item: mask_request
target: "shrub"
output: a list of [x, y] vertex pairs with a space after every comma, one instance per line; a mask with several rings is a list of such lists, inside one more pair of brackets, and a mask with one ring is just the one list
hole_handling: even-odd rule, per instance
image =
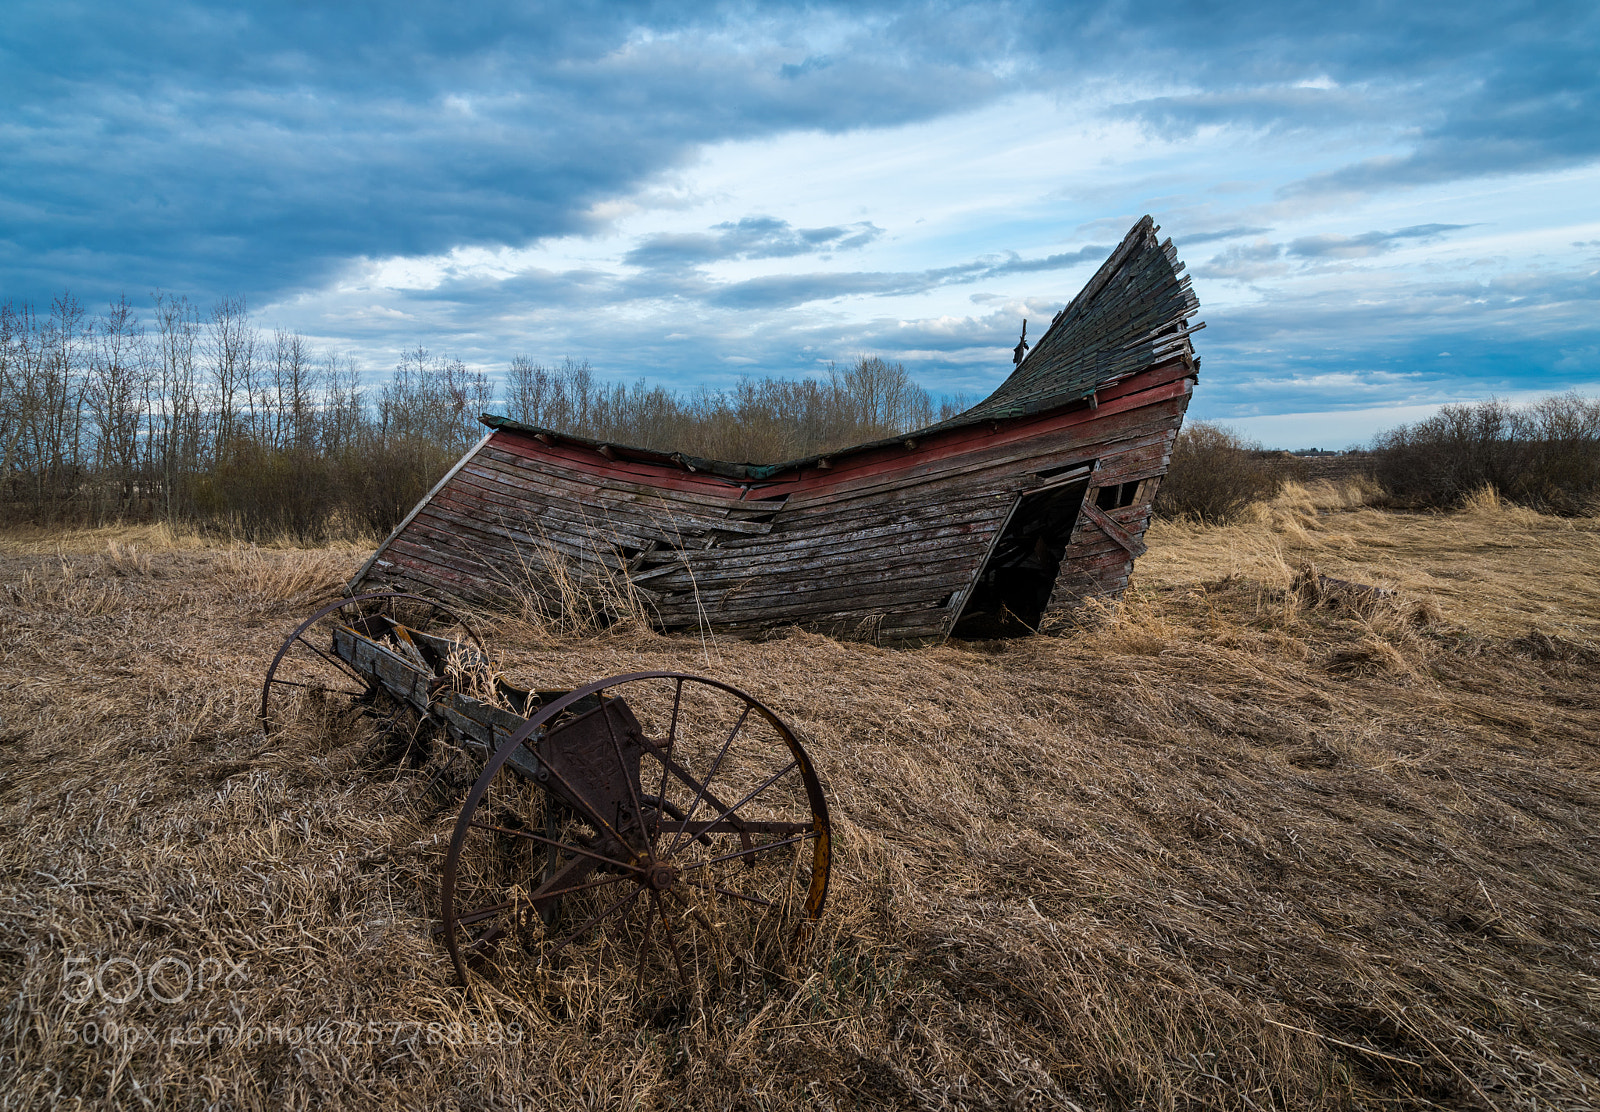
[[1414, 508], [1460, 506], [1474, 492], [1490, 486], [1505, 498], [1543, 510], [1568, 515], [1593, 512], [1600, 499], [1600, 401], [1571, 393], [1550, 396], [1528, 406], [1515, 406], [1497, 399], [1469, 405], [1448, 405], [1428, 419], [1379, 434], [1374, 441], [1377, 478], [1394, 502]]
[[1279, 490], [1285, 478], [1281, 466], [1262, 454], [1259, 443], [1247, 442], [1227, 428], [1199, 421], [1185, 426], [1178, 435], [1172, 450], [1170, 468], [1158, 491], [1154, 512], [1168, 518], [1187, 517], [1210, 523], [1221, 523], [1237, 517], [1249, 504], [1271, 498]]

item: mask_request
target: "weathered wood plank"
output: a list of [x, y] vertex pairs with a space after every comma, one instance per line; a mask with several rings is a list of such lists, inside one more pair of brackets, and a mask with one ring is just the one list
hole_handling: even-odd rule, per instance
[[477, 485], [505, 497], [524, 495], [541, 498], [546, 505], [558, 507], [565, 503], [566, 507], [584, 506], [601, 518], [633, 521], [645, 525], [655, 524], [664, 515], [688, 529], [759, 535], [770, 531], [770, 523], [742, 520], [727, 514], [707, 514], [699, 504], [663, 499], [650, 504], [641, 499], [621, 499], [609, 497], [606, 488], [590, 486], [586, 500], [578, 503], [568, 491], [564, 496], [555, 492], [559, 485], [555, 482], [541, 482], [494, 465], [491, 457], [490, 463], [463, 468], [462, 475], [471, 477]]
[[1086, 498], [1080, 511], [1084, 516], [1135, 558], [1145, 553], [1146, 547], [1143, 543], [1096, 506], [1091, 498]]

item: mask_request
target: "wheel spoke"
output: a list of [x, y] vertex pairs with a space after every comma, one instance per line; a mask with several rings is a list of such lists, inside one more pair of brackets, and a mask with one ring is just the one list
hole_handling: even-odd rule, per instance
[[547, 771], [564, 787], [571, 793], [571, 801], [581, 806], [584, 818], [591, 820], [598, 826], [603, 827], [616, 841], [621, 846], [626, 849], [627, 843], [620, 834], [571, 782], [556, 767], [540, 756], [540, 768]]
[[309, 649], [323, 659], [327, 661], [356, 680], [366, 682], [366, 677], [340, 658], [332, 656], [318, 648], [302, 635], [296, 638]]
[[645, 967], [653, 937], [653, 927], [654, 919], [647, 914], [645, 918], [645, 932], [643, 941], [640, 948], [636, 977], [636, 992], [642, 989]]
[[665, 776], [669, 772], [690, 788], [697, 791], [704, 790], [706, 799], [715, 807], [726, 807], [722, 801], [708, 790], [708, 786], [696, 779], [665, 751], [646, 738], [640, 737], [640, 741], [648, 752], [663, 763], [663, 781], [662, 788], [664, 794]]
[[686, 883], [701, 889], [712, 891], [722, 895], [769, 907], [775, 906], [773, 901], [764, 899], [733, 891], [714, 884], [710, 884], [691, 878], [684, 878]]
[[702, 868], [736, 858], [759, 854], [818, 837], [816, 830], [805, 834], [776, 842], [739, 850], [706, 860], [683, 866], [679, 869], [680, 873]]
[[[750, 713], [751, 706], [747, 703], [707, 773], [685, 818], [685, 824], [691, 821], [709, 789], [710, 782], [714, 779], [722, 761]], [[669, 847], [665, 856], [670, 857], [682, 839], [681, 831]]]
[[674, 834], [687, 831], [696, 841], [710, 845], [709, 834], [738, 834], [742, 836], [757, 834], [770, 834], [793, 835], [813, 829], [813, 823], [809, 821], [777, 821], [725, 819], [720, 821], [702, 820], [687, 825], [681, 818], [675, 817], [674, 822], [665, 825], [665, 829]]
[[554, 949], [545, 956], [545, 960], [550, 960], [566, 946], [588, 931], [592, 927], [620, 910], [627, 904], [636, 899], [643, 889], [635, 888], [604, 910], [593, 916], [571, 932], [555, 945]]
[[609, 737], [614, 754], [617, 760], [619, 769], [626, 783], [633, 806], [635, 818], [641, 837], [644, 833], [644, 816], [634, 777], [627, 774], [627, 763], [624, 759], [620, 743], [616, 735], [611, 715], [602, 709], [602, 715], [606, 723]]
[[[711, 826], [729, 819], [736, 811], [788, 773], [798, 768], [798, 760], [792, 760], [789, 764], [752, 790], [732, 806], [728, 807], [711, 822]], [[680, 826], [680, 838], [683, 831], [692, 829], [687, 816]], [[756, 831], [756, 826], [743, 826], [738, 829], [741, 834]], [[672, 853], [669, 847], [668, 854]], [[675, 839], [673, 846], [677, 844]]]
[[[491, 917], [515, 905], [516, 900], [512, 899], [501, 903], [480, 908], [473, 911], [451, 917], [457, 927], [471, 925]], [[431, 931], [435, 936], [446, 931], [446, 925], [441, 923]]]
[[684, 967], [676, 933], [672, 928], [658, 893], [652, 890], [650, 894], [652, 900], [670, 940], [672, 955], [681, 981], [686, 987], [689, 983]]
[[581, 847], [520, 830], [472, 820], [468, 826], [523, 838], [543, 844], [552, 845], [563, 850], [593, 858], [604, 863], [635, 873], [643, 873], [642, 868]]
[[278, 685], [303, 688], [309, 690], [318, 691], [329, 694], [341, 694], [359, 698], [368, 693], [364, 691], [351, 691], [347, 689], [329, 687], [313, 684], [274, 678], [271, 683]]
[[[575, 969], [590, 961], [619, 963], [638, 991], [666, 976], [697, 992], [693, 979], [724, 969], [730, 942], [722, 932], [786, 935], [791, 911], [815, 918], [827, 893], [827, 810], [815, 775], [795, 733], [761, 702], [718, 681], [673, 673], [639, 672], [583, 685], [527, 706], [526, 745], [548, 771], [538, 781], [501, 775], [513, 755], [502, 748], [480, 774], [457, 825], [442, 880], [444, 906], [463, 909], [450, 917], [445, 938], [462, 982], [499, 933], [519, 938], [536, 913], [547, 920], [534, 951], [544, 969]], [[557, 746], [548, 725], [574, 722], [573, 705], [605, 714], [605, 728], [591, 721]], [[648, 680], [649, 725], [642, 731], [619, 701]], [[335, 644], [310, 645], [326, 673], [347, 650], [342, 630]], [[625, 788], [609, 773], [588, 784], [588, 765], [624, 772]], [[448, 646], [416, 637], [429, 659]], [[533, 855], [504, 856], [524, 843], [545, 847]], [[647, 753], [660, 766], [642, 770], [638, 760]], [[309, 676], [287, 685], [315, 687]], [[528, 771], [525, 760], [506, 769]], [[401, 604], [384, 599], [386, 612]]]
[[537, 890], [530, 896], [530, 900], [536, 900], [540, 901], [633, 879], [626, 876], [614, 876], [573, 886], [550, 891]]
[[[669, 753], [674, 744], [684, 680], [680, 677], [676, 682], [675, 693], [665, 748]], [[652, 848], [659, 837], [661, 820], [665, 805], [665, 790], [669, 769], [668, 764], [663, 759], [660, 785], [656, 796], [662, 805], [658, 810], [655, 826], [655, 830], [650, 839]]]

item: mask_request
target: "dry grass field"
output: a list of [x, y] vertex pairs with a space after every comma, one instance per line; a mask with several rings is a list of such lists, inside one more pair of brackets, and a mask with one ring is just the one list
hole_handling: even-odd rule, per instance
[[[1158, 524], [1129, 596], [1077, 635], [899, 651], [796, 632], [757, 644], [658, 636], [638, 628], [564, 640], [517, 619], [489, 619], [488, 640], [515, 681], [545, 689], [654, 666], [712, 674], [748, 689], [787, 716], [805, 738], [832, 800], [838, 844], [824, 928], [797, 964], [705, 979], [698, 994], [583, 950], [542, 971], [513, 964], [461, 991], [431, 933], [438, 867], [455, 808], [428, 790], [429, 771], [398, 768], [370, 726], [306, 722], [267, 742], [253, 720], [261, 675], [281, 638], [355, 567], [366, 548], [253, 550], [145, 530], [0, 536], [0, 1108], [1239, 1108], [1595, 1108], [1600, 1095], [1600, 520], [1547, 518], [1484, 497], [1453, 515], [1405, 516], [1372, 509], [1359, 486], [1291, 487], [1247, 524], [1218, 528]], [[1318, 589], [1316, 573], [1391, 589], [1381, 598]]]

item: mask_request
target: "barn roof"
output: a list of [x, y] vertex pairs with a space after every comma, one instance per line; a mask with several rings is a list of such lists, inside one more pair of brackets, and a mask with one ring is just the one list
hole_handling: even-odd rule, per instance
[[1048, 411], [1083, 401], [1116, 382], [1178, 354], [1193, 358], [1189, 335], [1204, 326], [1187, 321], [1200, 308], [1170, 240], [1158, 241], [1151, 216], [1140, 219], [1077, 296], [1053, 319], [1049, 328], [1010, 376], [991, 396], [960, 414], [920, 430], [776, 464], [762, 465], [705, 459], [676, 452], [630, 447], [540, 428], [500, 416], [484, 414], [481, 422], [493, 429], [506, 429], [624, 452], [631, 458], [671, 463], [735, 480], [759, 481], [829, 459], [895, 444], [927, 434]]

